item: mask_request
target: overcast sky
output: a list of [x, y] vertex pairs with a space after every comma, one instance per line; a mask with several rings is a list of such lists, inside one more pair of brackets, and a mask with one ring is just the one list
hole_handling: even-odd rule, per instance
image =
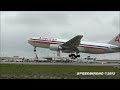
[[[44, 36], [60, 38], [66, 39], [70, 39], [77, 35], [83, 35], [83, 36], [82, 40], [86, 41], [101, 42], [107, 42], [111, 40], [113, 38], [119, 33], [120, 33], [120, 27], [119, 23], [120, 17], [120, 12], [116, 11], [1, 11], [0, 14], [0, 18], [1, 24], [0, 22], [1, 32], [1, 45], [0, 43], [1, 49], [1, 56], [17, 56], [15, 55], [22, 57], [34, 57], [33, 48], [30, 44], [27, 43], [27, 41], [30, 37], [39, 36]], [[37, 47], [37, 52], [39, 57], [44, 56], [55, 56], [56, 54], [57, 53], [48, 49], [38, 48]], [[110, 54], [94, 55], [90, 54], [92, 56], [98, 58], [120, 59], [120, 53], [116, 53], [114, 54]], [[90, 55], [88, 54], [81, 54], [81, 57], [86, 57], [86, 55]], [[66, 57], [66, 54], [62, 54], [63, 56], [65, 55]]]

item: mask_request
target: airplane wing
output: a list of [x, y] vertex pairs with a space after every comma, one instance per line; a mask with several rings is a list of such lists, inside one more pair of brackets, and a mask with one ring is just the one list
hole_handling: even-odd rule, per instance
[[84, 35], [78, 35], [68, 41], [61, 45], [62, 48], [77, 48], [79, 46], [81, 39], [83, 36]]

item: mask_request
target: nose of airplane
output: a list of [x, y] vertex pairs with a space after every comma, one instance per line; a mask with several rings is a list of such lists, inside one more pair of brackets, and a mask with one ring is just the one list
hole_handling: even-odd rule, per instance
[[30, 44], [31, 40], [31, 39], [32, 38], [28, 39], [28, 43]]

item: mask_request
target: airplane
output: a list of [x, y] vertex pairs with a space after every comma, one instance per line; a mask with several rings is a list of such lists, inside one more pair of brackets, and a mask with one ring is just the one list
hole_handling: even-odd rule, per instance
[[43, 37], [33, 37], [28, 40], [28, 43], [32, 45], [34, 48], [34, 52], [36, 52], [36, 47], [45, 48], [47, 48], [54, 51], [57, 51], [57, 56], [60, 56], [60, 52], [65, 53], [70, 53], [69, 56], [72, 59], [74, 59], [81, 56], [77, 54], [81, 53], [80, 52], [84, 53], [97, 54], [112, 53], [120, 52], [120, 34], [118, 34], [118, 35], [108, 42], [106, 43], [91, 42], [81, 41], [81, 40], [83, 36], [84, 35], [78, 35], [69, 40], [55, 38]]

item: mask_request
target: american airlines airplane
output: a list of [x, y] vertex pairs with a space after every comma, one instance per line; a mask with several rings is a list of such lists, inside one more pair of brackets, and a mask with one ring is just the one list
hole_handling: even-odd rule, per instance
[[73, 59], [78, 58], [76, 57], [80, 57], [79, 52], [86, 53], [94, 54], [98, 54], [111, 53], [120, 52], [120, 34], [119, 34], [110, 41], [106, 43], [89, 42], [81, 41], [81, 40], [83, 36], [84, 35], [78, 35], [69, 40], [59, 39], [55, 38], [43, 37], [33, 37], [28, 40], [28, 43], [32, 45], [34, 48], [34, 52], [36, 52], [36, 47], [47, 48], [54, 51], [57, 51], [57, 55], [60, 56], [60, 52], [66, 53], [70, 53], [69, 56], [70, 57]]

